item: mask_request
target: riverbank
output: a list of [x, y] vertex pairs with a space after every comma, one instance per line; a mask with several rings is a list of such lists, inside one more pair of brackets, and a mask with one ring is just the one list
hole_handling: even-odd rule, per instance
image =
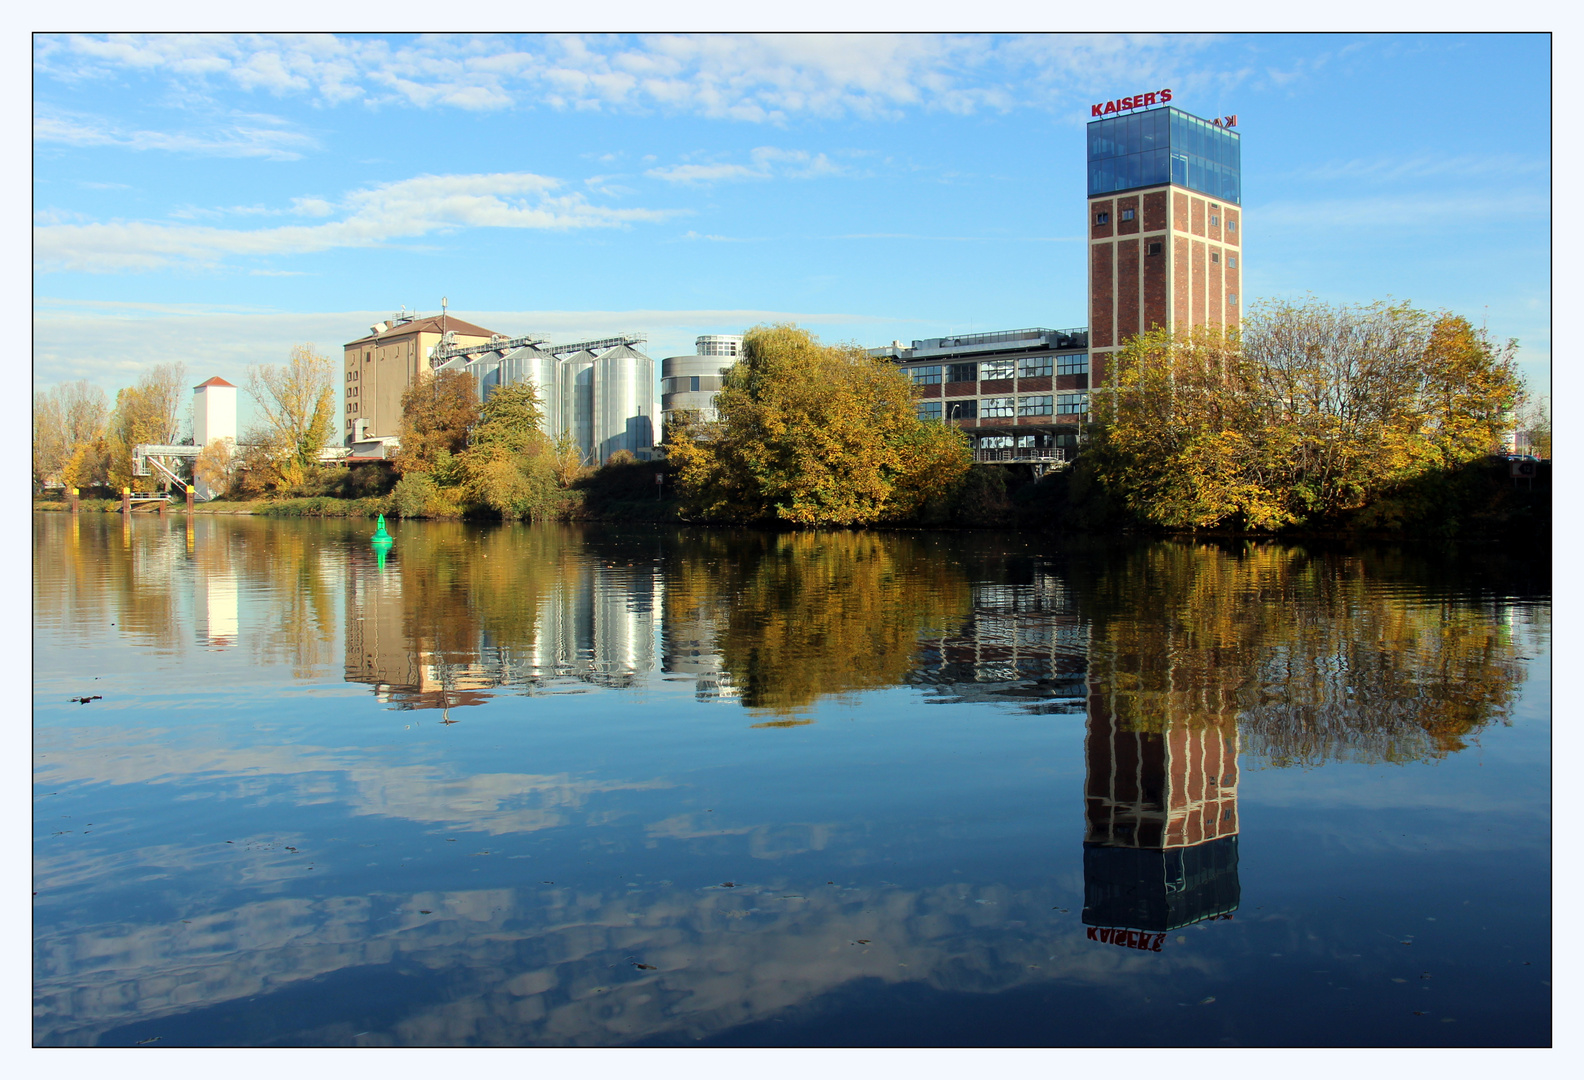
[[[1036, 479], [993, 466], [976, 465], [952, 498], [925, 507], [916, 520], [875, 526], [891, 532], [922, 529], [1019, 530], [1072, 534], [1251, 539], [1461, 540], [1549, 545], [1552, 522], [1550, 462], [1537, 462], [1533, 477], [1514, 477], [1507, 460], [1480, 461], [1457, 472], [1394, 489], [1373, 504], [1339, 517], [1274, 532], [1225, 527], [1191, 530], [1160, 528], [1133, 515], [1080, 464]], [[604, 468], [573, 483], [552, 516], [555, 520], [608, 524], [641, 523], [716, 528], [737, 524], [685, 517], [683, 501], [673, 496], [674, 475], [656, 463], [632, 463]], [[219, 500], [194, 505], [194, 514], [366, 519], [403, 517], [393, 494], [350, 498], [325, 495], [281, 499]], [[119, 513], [120, 499], [83, 498], [78, 505], [82, 513]], [[52, 496], [33, 498], [34, 510], [61, 513], [69, 508], [62, 499]], [[185, 503], [173, 500], [166, 513], [186, 514]], [[459, 516], [413, 514], [412, 518], [454, 520]]]

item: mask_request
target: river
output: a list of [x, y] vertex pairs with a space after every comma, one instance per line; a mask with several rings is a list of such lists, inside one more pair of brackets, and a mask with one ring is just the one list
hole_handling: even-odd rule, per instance
[[1550, 567], [1497, 550], [1061, 539], [1024, 534], [808, 533], [400, 522], [389, 552], [371, 547], [367, 522], [34, 514], [34, 1043], [55, 1046], [1175, 1046], [1536, 1046], [1551, 1042]]

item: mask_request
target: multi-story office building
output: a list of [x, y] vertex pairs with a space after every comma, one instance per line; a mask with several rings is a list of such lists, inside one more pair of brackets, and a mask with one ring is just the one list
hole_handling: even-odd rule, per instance
[[741, 354], [743, 335], [703, 335], [696, 338], [696, 352], [692, 355], [667, 357], [662, 360], [661, 383], [661, 415], [663, 424], [668, 424], [680, 413], [691, 413], [704, 422], [716, 422], [715, 395], [721, 388], [721, 379]]
[[1088, 410], [1090, 378], [1087, 332], [1081, 329], [1064, 330], [1026, 329], [918, 340], [869, 350], [869, 355], [893, 360], [911, 377], [917, 389], [919, 415], [961, 427], [972, 440], [976, 461], [1062, 461], [1070, 457], [1077, 444], [1080, 425]]
[[1088, 123], [1088, 198], [1087, 203], [1089, 327], [1093, 385], [1104, 385], [1107, 359], [1133, 337], [1152, 329], [1196, 326], [1237, 327], [1241, 311], [1241, 153], [1239, 132], [1168, 106], [1104, 118]]

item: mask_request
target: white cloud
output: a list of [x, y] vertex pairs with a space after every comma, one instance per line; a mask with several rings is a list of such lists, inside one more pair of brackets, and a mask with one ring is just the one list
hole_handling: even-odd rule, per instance
[[769, 173], [738, 164], [719, 163], [715, 164], [684, 164], [647, 170], [646, 175], [671, 182], [693, 184], [752, 179], [768, 179]]
[[[718, 119], [780, 123], [794, 116], [895, 118], [915, 108], [963, 114], [1087, 100], [1089, 87], [1120, 82], [1152, 88], [1168, 75], [1184, 76], [1187, 61], [1214, 41], [1210, 36], [902, 34], [709, 34], [490, 36], [444, 35], [394, 39], [359, 35], [46, 35], [36, 39], [35, 71], [62, 82], [101, 78], [129, 70], [159, 74], [194, 90], [216, 85], [280, 96], [305, 96], [331, 106], [347, 102], [488, 111], [541, 103], [557, 109], [690, 113]], [[1226, 76], [1206, 71], [1195, 78], [1220, 81]]]
[[688, 163], [647, 169], [645, 175], [673, 183], [698, 184], [747, 180], [765, 180], [777, 175], [793, 179], [808, 179], [852, 174], [847, 167], [836, 164], [825, 154], [763, 146], [749, 151], [751, 165], [718, 162], [703, 164]]
[[41, 113], [34, 118], [33, 135], [36, 144], [54, 144], [81, 147], [108, 146], [140, 151], [152, 150], [191, 154], [196, 156], [251, 157], [275, 160], [293, 160], [301, 158], [304, 152], [318, 148], [318, 142], [307, 135], [269, 124], [270, 118], [254, 116], [201, 133], [127, 130], [94, 116], [54, 111]]
[[374, 247], [457, 228], [508, 228], [553, 229], [606, 228], [663, 220], [679, 211], [596, 207], [580, 193], [557, 194], [561, 181], [529, 173], [427, 175], [353, 191], [335, 205], [316, 197], [294, 201], [295, 212], [338, 218], [314, 225], [288, 225], [252, 230], [150, 222], [121, 222], [80, 224], [44, 223], [35, 228], [35, 266], [42, 272], [63, 270], [102, 273], [148, 270], [176, 264], [215, 265], [230, 257], [304, 254], [349, 247]]

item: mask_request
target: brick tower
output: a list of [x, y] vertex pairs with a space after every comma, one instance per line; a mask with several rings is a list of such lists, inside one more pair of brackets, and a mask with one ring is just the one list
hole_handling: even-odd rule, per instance
[[1241, 154], [1235, 116], [1209, 122], [1170, 106], [1148, 107], [1170, 99], [1170, 90], [1096, 106], [1097, 115], [1115, 111], [1120, 105], [1140, 103], [1143, 110], [1105, 116], [1088, 124], [1089, 341], [1091, 354], [1090, 387], [1104, 386], [1108, 358], [1134, 336], [1156, 327], [1175, 328], [1201, 325], [1236, 327], [1241, 313]]

